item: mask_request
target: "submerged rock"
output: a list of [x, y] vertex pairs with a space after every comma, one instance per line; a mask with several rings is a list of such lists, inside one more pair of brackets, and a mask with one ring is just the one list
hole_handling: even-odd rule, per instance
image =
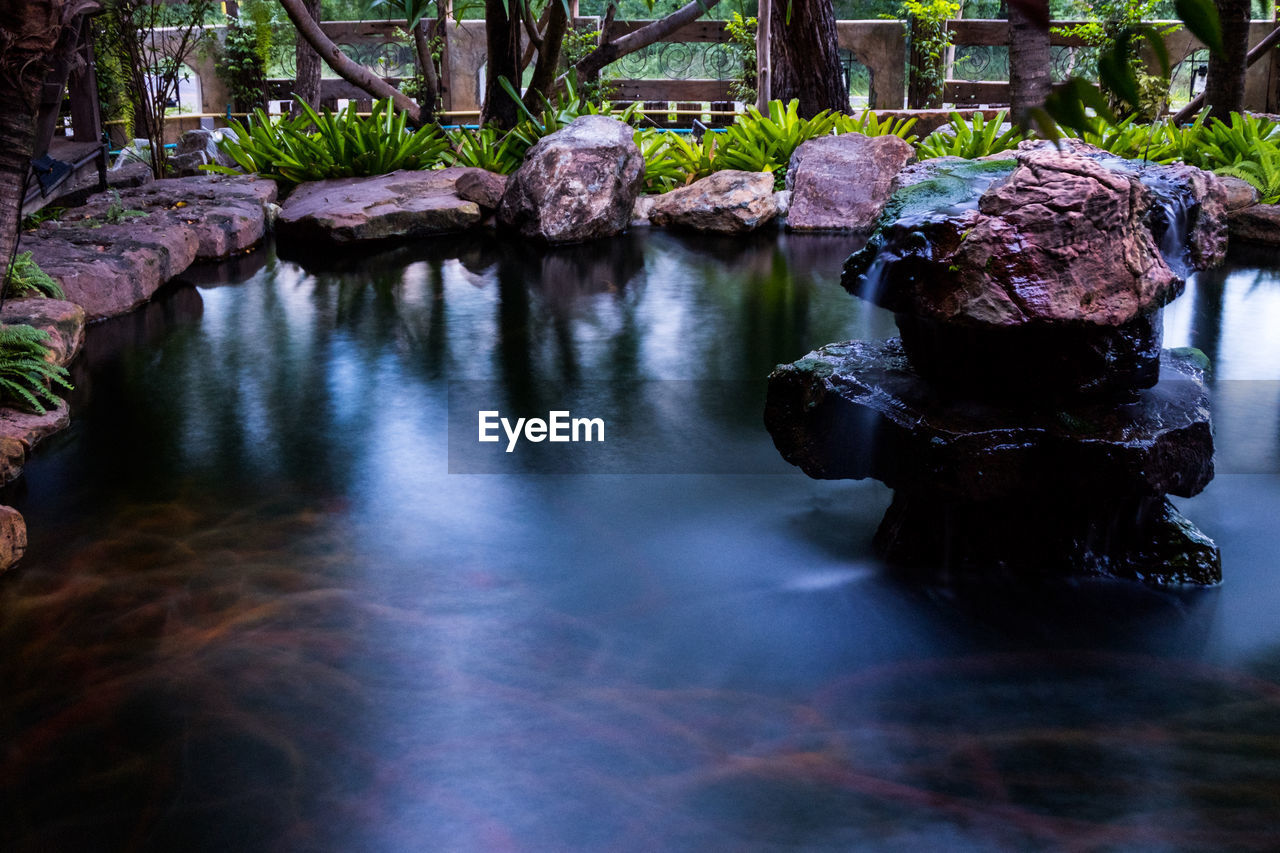
[[867, 231], [873, 227], [892, 191], [894, 176], [916, 156], [911, 145], [896, 136], [868, 137], [855, 133], [811, 139], [801, 144], [792, 156], [787, 175], [787, 189], [792, 191], [788, 214], [788, 228], [796, 231], [835, 230]]
[[567, 127], [543, 138], [530, 148], [522, 165], [510, 178], [498, 209], [498, 222], [526, 236], [550, 243], [567, 243], [617, 235], [628, 226], [644, 175], [644, 160], [633, 138], [633, 129], [625, 123], [604, 116], [588, 115], [576, 119]]
[[333, 244], [368, 243], [464, 231], [481, 221], [480, 207], [474, 202], [461, 199], [455, 192], [455, 184], [460, 177], [471, 170], [459, 166], [435, 171], [403, 170], [375, 177], [333, 179], [300, 184], [282, 205], [276, 226], [283, 239], [298, 241], [316, 239]]
[[657, 197], [650, 208], [648, 218], [652, 225], [728, 234], [747, 233], [771, 221], [779, 214], [774, 192], [774, 179], [772, 173], [726, 170], [717, 172], [690, 185], [672, 190]]

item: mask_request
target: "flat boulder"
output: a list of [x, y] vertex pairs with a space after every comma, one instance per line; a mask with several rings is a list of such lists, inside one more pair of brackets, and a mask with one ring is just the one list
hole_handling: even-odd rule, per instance
[[413, 238], [464, 231], [481, 221], [481, 209], [475, 202], [462, 199], [456, 194], [456, 183], [463, 174], [472, 170], [460, 167], [430, 171], [403, 170], [375, 177], [331, 179], [300, 184], [282, 205], [276, 223], [281, 238], [296, 240], [318, 239], [342, 245]]
[[549, 243], [569, 243], [616, 235], [628, 226], [644, 176], [644, 161], [628, 124], [604, 116], [590, 115], [577, 118], [568, 127], [542, 138], [529, 150], [521, 167], [511, 176], [498, 208], [498, 223], [529, 237]]
[[1231, 213], [1259, 203], [1259, 194], [1257, 189], [1251, 184], [1241, 179], [1229, 176], [1218, 176], [1225, 193], [1224, 203], [1227, 212]]
[[870, 231], [893, 191], [893, 181], [898, 172], [915, 158], [914, 150], [910, 144], [895, 136], [869, 137], [860, 134], [850, 133], [812, 139], [800, 145], [792, 156], [787, 175], [787, 188], [792, 192], [787, 223], [789, 230], [804, 231], [838, 230], [843, 231]]
[[670, 191], [656, 198], [648, 215], [651, 225], [730, 234], [747, 233], [773, 220], [779, 213], [774, 191], [774, 179], [772, 173], [725, 170], [714, 173], [687, 186]]
[[23, 248], [29, 250], [42, 269], [59, 282], [68, 300], [81, 306], [89, 322], [125, 313], [148, 301], [161, 286], [188, 268], [195, 261], [200, 237], [196, 229], [164, 217], [141, 217], [122, 224], [91, 225], [84, 223], [46, 223], [30, 235], [24, 235]]
[[1280, 205], [1257, 204], [1252, 206], [1233, 211], [1227, 215], [1231, 238], [1244, 242], [1268, 246], [1280, 246]]

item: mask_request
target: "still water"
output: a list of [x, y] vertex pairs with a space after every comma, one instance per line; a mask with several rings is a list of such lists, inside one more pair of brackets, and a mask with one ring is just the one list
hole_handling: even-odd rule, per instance
[[[1280, 270], [1271, 258], [1235, 255], [1229, 268], [1201, 276], [1168, 312], [1167, 345], [1196, 345], [1214, 357], [1219, 476], [1203, 495], [1177, 504], [1222, 546], [1225, 582], [1219, 589], [1180, 592], [1107, 581], [932, 587], [897, 579], [871, 555], [869, 541], [890, 494], [876, 482], [815, 482], [779, 461], [760, 419], [769, 368], [832, 340], [892, 334], [892, 319], [837, 287], [847, 239], [786, 237], [718, 242], [647, 232], [593, 246], [542, 254], [475, 236], [362, 258], [282, 260], [269, 250], [212, 271], [133, 315], [94, 327], [75, 370], [74, 427], [46, 443], [8, 495], [32, 529], [28, 558], [0, 581], [0, 849], [21, 851], [814, 850], [1269, 850], [1280, 837], [1280, 333]], [[568, 473], [467, 472], [449, 451], [475, 439], [448, 403], [478, 387], [504, 405], [552, 406], [571, 395], [631, 442]]]

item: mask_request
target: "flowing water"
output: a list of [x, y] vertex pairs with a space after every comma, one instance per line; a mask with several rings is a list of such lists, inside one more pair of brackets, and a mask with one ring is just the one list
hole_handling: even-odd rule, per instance
[[[1280, 428], [1280, 271], [1271, 259], [1237, 255], [1226, 270], [1202, 275], [1168, 311], [1167, 345], [1197, 345], [1214, 359], [1219, 476], [1203, 495], [1178, 505], [1222, 546], [1225, 581], [1219, 589], [1178, 591], [1100, 580], [1005, 586], [927, 587], [897, 579], [872, 557], [869, 541], [890, 494], [876, 482], [815, 482], [780, 461], [761, 423], [764, 379], [772, 365], [865, 328], [891, 335], [892, 318], [847, 296], [837, 283], [848, 240], [790, 237], [718, 242], [646, 233], [555, 254], [505, 248], [483, 237], [305, 266], [261, 252], [169, 293], [139, 313], [94, 327], [75, 371], [74, 426], [42, 446], [7, 498], [26, 515], [32, 534], [27, 559], [0, 580], [0, 850], [944, 850], [1021, 849], [1142, 850], [1275, 849], [1280, 810]], [[605, 449], [563, 444], [541, 473], [521, 473], [517, 452], [476, 457], [473, 398], [544, 409], [566, 399], [611, 429]]]

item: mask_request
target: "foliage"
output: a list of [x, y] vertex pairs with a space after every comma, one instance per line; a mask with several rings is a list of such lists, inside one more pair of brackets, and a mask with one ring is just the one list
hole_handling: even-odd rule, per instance
[[65, 299], [65, 295], [58, 282], [46, 273], [33, 258], [31, 252], [27, 251], [17, 255], [14, 259], [4, 292], [6, 297], [19, 297], [30, 294], [56, 299]]
[[[525, 106], [519, 94], [509, 80], [502, 78], [500, 84], [517, 105], [525, 119], [510, 131], [504, 141], [512, 154], [522, 160], [528, 150], [540, 139], [565, 127], [583, 115], [609, 114], [613, 111], [608, 101], [597, 105], [587, 100], [577, 82], [576, 75], [571, 69], [566, 76], [563, 90], [553, 102], [540, 92], [536, 93], [542, 102], [540, 111], [536, 114]], [[631, 122], [639, 110], [640, 104], [633, 104], [613, 117], [625, 122]]]
[[919, 137], [909, 132], [917, 122], [917, 118], [891, 118], [881, 119], [874, 111], [867, 110], [856, 116], [840, 114], [836, 116], [835, 133], [858, 133], [871, 137], [894, 135], [911, 144], [915, 144]]
[[1140, 121], [1150, 121], [1159, 117], [1167, 107], [1170, 76], [1166, 53], [1161, 74], [1150, 74], [1140, 55], [1141, 42], [1137, 37], [1151, 35], [1147, 42], [1153, 46], [1176, 27], [1154, 28], [1143, 23], [1156, 17], [1159, 0], [1095, 0], [1088, 11], [1093, 19], [1083, 24], [1055, 29], [1055, 33], [1080, 39], [1087, 45], [1098, 49], [1099, 62], [1105, 66], [1108, 56], [1121, 56], [1136, 87], [1137, 100], [1133, 101], [1121, 96], [1120, 87], [1103, 87], [1112, 112], [1122, 112], [1129, 108], [1134, 109]]
[[723, 147], [717, 158], [718, 168], [773, 172], [777, 183], [781, 186], [793, 153], [800, 144], [815, 137], [829, 135], [837, 125], [838, 115], [826, 109], [809, 119], [800, 118], [798, 111], [798, 101], [793, 99], [784, 107], [779, 100], [769, 101], [767, 115], [763, 115], [753, 106], [726, 129]]
[[958, 112], [951, 112], [949, 124], [936, 130], [919, 144], [919, 157], [925, 159], [946, 156], [956, 156], [968, 159], [974, 159], [1014, 148], [1026, 137], [1016, 126], [1000, 132], [1001, 125], [1005, 122], [1007, 110], [1001, 110], [988, 122], [982, 112], [975, 112], [971, 121], [965, 121]]
[[134, 104], [129, 94], [129, 76], [124, 69], [119, 43], [108, 37], [106, 28], [93, 27], [95, 70], [101, 116], [104, 123], [118, 124], [121, 128], [118, 141], [132, 140], [134, 133]]
[[1246, 181], [1258, 190], [1260, 202], [1264, 204], [1275, 204], [1280, 201], [1280, 146], [1274, 141], [1269, 140], [1258, 145], [1251, 153], [1251, 159], [1241, 161], [1215, 169], [1216, 174], [1234, 177]]
[[644, 193], [660, 193], [689, 184], [718, 170], [736, 167], [725, 164], [718, 156], [724, 135], [707, 131], [700, 139], [684, 134], [653, 129], [643, 129], [636, 132], [635, 139], [645, 161]]
[[738, 76], [730, 82], [729, 97], [738, 102], [748, 104], [755, 103], [757, 96], [757, 56], [756, 41], [758, 22], [756, 17], [745, 18], [739, 13], [735, 12], [725, 23], [729, 50], [740, 62], [741, 70]]
[[[270, 18], [260, 29], [257, 22], [242, 23], [240, 19], [232, 18], [228, 20], [224, 41], [216, 50], [217, 59], [216, 68], [218, 76], [225, 84], [238, 110], [245, 111], [266, 106], [266, 65], [270, 57]], [[261, 32], [266, 32], [265, 48]]]
[[516, 153], [515, 148], [523, 145], [508, 139], [502, 131], [493, 126], [486, 126], [474, 130], [461, 126], [447, 133], [453, 149], [454, 162], [458, 165], [479, 168], [505, 175], [514, 172], [522, 162], [522, 155]]
[[960, 4], [951, 0], [903, 0], [902, 15], [911, 21], [911, 88], [914, 94], [912, 106], [928, 106], [939, 105], [943, 94], [945, 67], [944, 58], [952, 38], [945, 25], [946, 21], [959, 15]]
[[51, 205], [42, 208], [22, 218], [21, 229], [25, 231], [35, 229], [42, 223], [48, 221], [56, 221], [66, 212], [66, 208]]
[[[571, 68], [580, 60], [593, 51], [598, 46], [601, 30], [587, 26], [580, 26], [568, 29], [563, 40], [561, 50], [561, 59], [566, 67]], [[581, 98], [590, 103], [601, 104], [615, 95], [617, 91], [617, 86], [600, 79], [578, 84]]]
[[1201, 168], [1210, 169], [1256, 160], [1259, 152], [1280, 142], [1280, 125], [1272, 119], [1232, 112], [1227, 123], [1212, 118], [1200, 128], [1194, 145], [1183, 152], [1183, 159], [1190, 164]]
[[[272, 120], [260, 110], [255, 111], [246, 127], [237, 122], [231, 123], [240, 141], [225, 138], [219, 145], [244, 171], [257, 172], [289, 184], [329, 178], [371, 176], [403, 169], [426, 169], [438, 165], [450, 156], [450, 143], [438, 126], [429, 125], [415, 131], [408, 128], [406, 114], [392, 108], [390, 99], [376, 102], [370, 116], [359, 116], [353, 103], [337, 114], [327, 109], [320, 115], [304, 103], [298, 102], [303, 112], [297, 118]], [[213, 165], [201, 167], [208, 171], [235, 174], [235, 170]]]
[[0, 399], [29, 406], [35, 412], [45, 414], [47, 407], [56, 407], [61, 401], [50, 386], [73, 391], [67, 369], [48, 361], [48, 347], [49, 333], [26, 325], [0, 325]]

